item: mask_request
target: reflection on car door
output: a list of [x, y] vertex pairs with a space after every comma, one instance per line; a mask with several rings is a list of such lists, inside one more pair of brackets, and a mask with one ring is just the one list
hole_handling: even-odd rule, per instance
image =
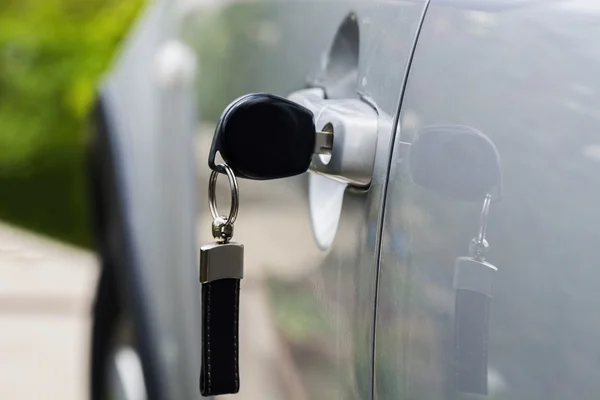
[[[495, 144], [502, 159], [503, 195], [491, 203], [486, 236], [490, 247], [486, 259], [496, 266], [487, 349], [487, 381], [484, 389], [492, 399], [595, 399], [599, 394], [600, 324], [597, 315], [600, 298], [598, 289], [597, 246], [600, 239], [600, 178], [598, 133], [600, 129], [600, 51], [596, 43], [600, 15], [590, 2], [534, 2], [529, 6], [486, 9], [484, 2], [432, 1], [426, 16], [404, 96], [399, 131], [393, 148], [396, 158], [427, 128], [442, 125], [467, 127], [485, 133]], [[383, 234], [376, 344], [376, 392], [379, 398], [442, 399], [472, 398], [458, 386], [455, 332], [455, 259], [468, 255], [470, 241], [478, 232], [482, 202], [461, 201], [413, 183], [404, 162], [392, 164]]]

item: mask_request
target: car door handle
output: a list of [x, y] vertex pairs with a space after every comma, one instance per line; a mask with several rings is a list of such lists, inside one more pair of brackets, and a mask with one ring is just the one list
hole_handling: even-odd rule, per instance
[[352, 186], [366, 188], [370, 186], [372, 180], [377, 146], [377, 139], [380, 120], [377, 108], [365, 98], [349, 99], [327, 99], [324, 90], [320, 88], [309, 88], [289, 94], [288, 99], [305, 107], [313, 113], [315, 125], [317, 132], [325, 131], [333, 134], [333, 142], [326, 152], [314, 156], [309, 168], [313, 172]]
[[[364, 97], [353, 99], [327, 99], [324, 89], [319, 88], [309, 88], [292, 93], [287, 98], [309, 109], [313, 113], [316, 131], [321, 132], [325, 131], [333, 134], [333, 143], [328, 143], [324, 153], [318, 145], [309, 167], [309, 205], [312, 229], [315, 240], [322, 250], [327, 250], [335, 238], [341, 214], [345, 193], [348, 186], [367, 189], [371, 186], [373, 180], [378, 140], [388, 140], [392, 125], [392, 119], [377, 108], [375, 104]], [[379, 132], [386, 132], [383, 137]]]

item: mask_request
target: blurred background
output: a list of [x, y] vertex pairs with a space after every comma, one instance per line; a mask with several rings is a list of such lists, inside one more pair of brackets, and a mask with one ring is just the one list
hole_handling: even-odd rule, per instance
[[97, 84], [117, 54], [119, 45], [144, 5], [144, 0], [0, 0], [0, 355], [0, 399], [82, 399], [87, 397], [89, 312], [97, 277], [97, 262], [92, 250], [84, 165], [88, 115], [94, 101]]
[[84, 151], [86, 118], [94, 100], [97, 83], [115, 55], [118, 46], [144, 4], [143, 0], [0, 0], [0, 218], [4, 221], [84, 247], [90, 247], [91, 241], [86, 210], [84, 172]]

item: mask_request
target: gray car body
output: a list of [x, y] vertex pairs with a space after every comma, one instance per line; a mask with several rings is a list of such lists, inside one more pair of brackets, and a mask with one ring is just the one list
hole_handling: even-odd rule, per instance
[[[417, 187], [406, 174], [406, 150], [421, 127], [444, 124], [470, 126], [491, 137], [502, 158], [503, 198], [492, 204], [488, 229], [489, 261], [498, 267], [490, 325], [489, 356], [489, 399], [596, 399], [600, 391], [600, 319], [596, 316], [600, 303], [595, 262], [600, 234], [600, 110], [600, 29], [600, 8], [591, 1], [386, 1], [277, 2], [157, 2], [150, 5], [100, 89], [119, 174], [119, 194], [130, 241], [131, 262], [118, 267], [122, 290], [142, 313], [133, 317], [152, 354], [142, 355], [146, 379], [154, 382], [150, 399], [198, 399], [200, 311], [196, 248], [211, 232], [205, 201], [207, 133], [196, 134], [196, 120], [211, 121], [227, 102], [247, 92], [271, 92], [285, 96], [306, 86], [324, 86], [332, 98], [367, 96], [392, 123], [390, 130], [379, 135], [372, 183], [368, 190], [346, 190], [335, 241], [326, 252], [319, 249], [312, 237], [305, 175], [276, 182], [241, 182], [241, 208], [235, 238], [246, 245], [248, 270], [242, 293], [241, 352], [242, 398], [308, 398], [451, 399], [468, 397], [451, 389], [448, 383], [453, 310], [453, 260], [467, 254], [469, 241], [476, 233], [480, 205], [455, 201]], [[360, 35], [357, 65], [348, 67], [331, 49], [338, 28], [350, 13], [355, 13]], [[198, 52], [198, 74], [190, 74], [191, 65], [168, 68], [160, 52], [175, 37]], [[218, 27], [233, 27], [228, 39], [236, 58], [223, 57], [206, 43], [219, 42]], [[308, 313], [313, 318], [300, 336], [288, 320], [305, 321]], [[287, 353], [286, 361], [273, 361], [275, 353]], [[269, 389], [275, 380], [286, 388]], [[197, 163], [192, 148], [200, 147]], [[308, 311], [295, 305], [309, 302]]]

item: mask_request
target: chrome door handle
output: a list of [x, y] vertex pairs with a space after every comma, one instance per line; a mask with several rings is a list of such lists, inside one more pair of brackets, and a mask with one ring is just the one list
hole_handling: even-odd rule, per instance
[[[309, 202], [311, 222], [314, 237], [321, 250], [327, 250], [334, 241], [340, 219], [346, 187], [350, 186], [368, 188], [373, 180], [379, 130], [391, 131], [391, 120], [386, 114], [380, 115], [377, 107], [365, 98], [355, 99], [326, 99], [324, 90], [319, 88], [311, 88], [292, 93], [288, 99], [303, 106], [312, 112], [317, 133], [317, 141], [316, 152], [313, 156], [309, 168]], [[323, 147], [319, 143], [320, 137], [326, 141], [329, 137], [321, 132], [333, 132], [333, 143], [326, 143]]]
[[[312, 160], [309, 170], [346, 184], [359, 187], [368, 187], [372, 180], [377, 144], [377, 137], [379, 126], [379, 117], [377, 109], [365, 99], [326, 99], [324, 90], [320, 88], [311, 88], [294, 92], [287, 98], [305, 107], [313, 113], [315, 125], [317, 132], [328, 132], [333, 134], [333, 144], [323, 146], [326, 150], [315, 155]], [[328, 140], [327, 135], [322, 135], [323, 140]]]

